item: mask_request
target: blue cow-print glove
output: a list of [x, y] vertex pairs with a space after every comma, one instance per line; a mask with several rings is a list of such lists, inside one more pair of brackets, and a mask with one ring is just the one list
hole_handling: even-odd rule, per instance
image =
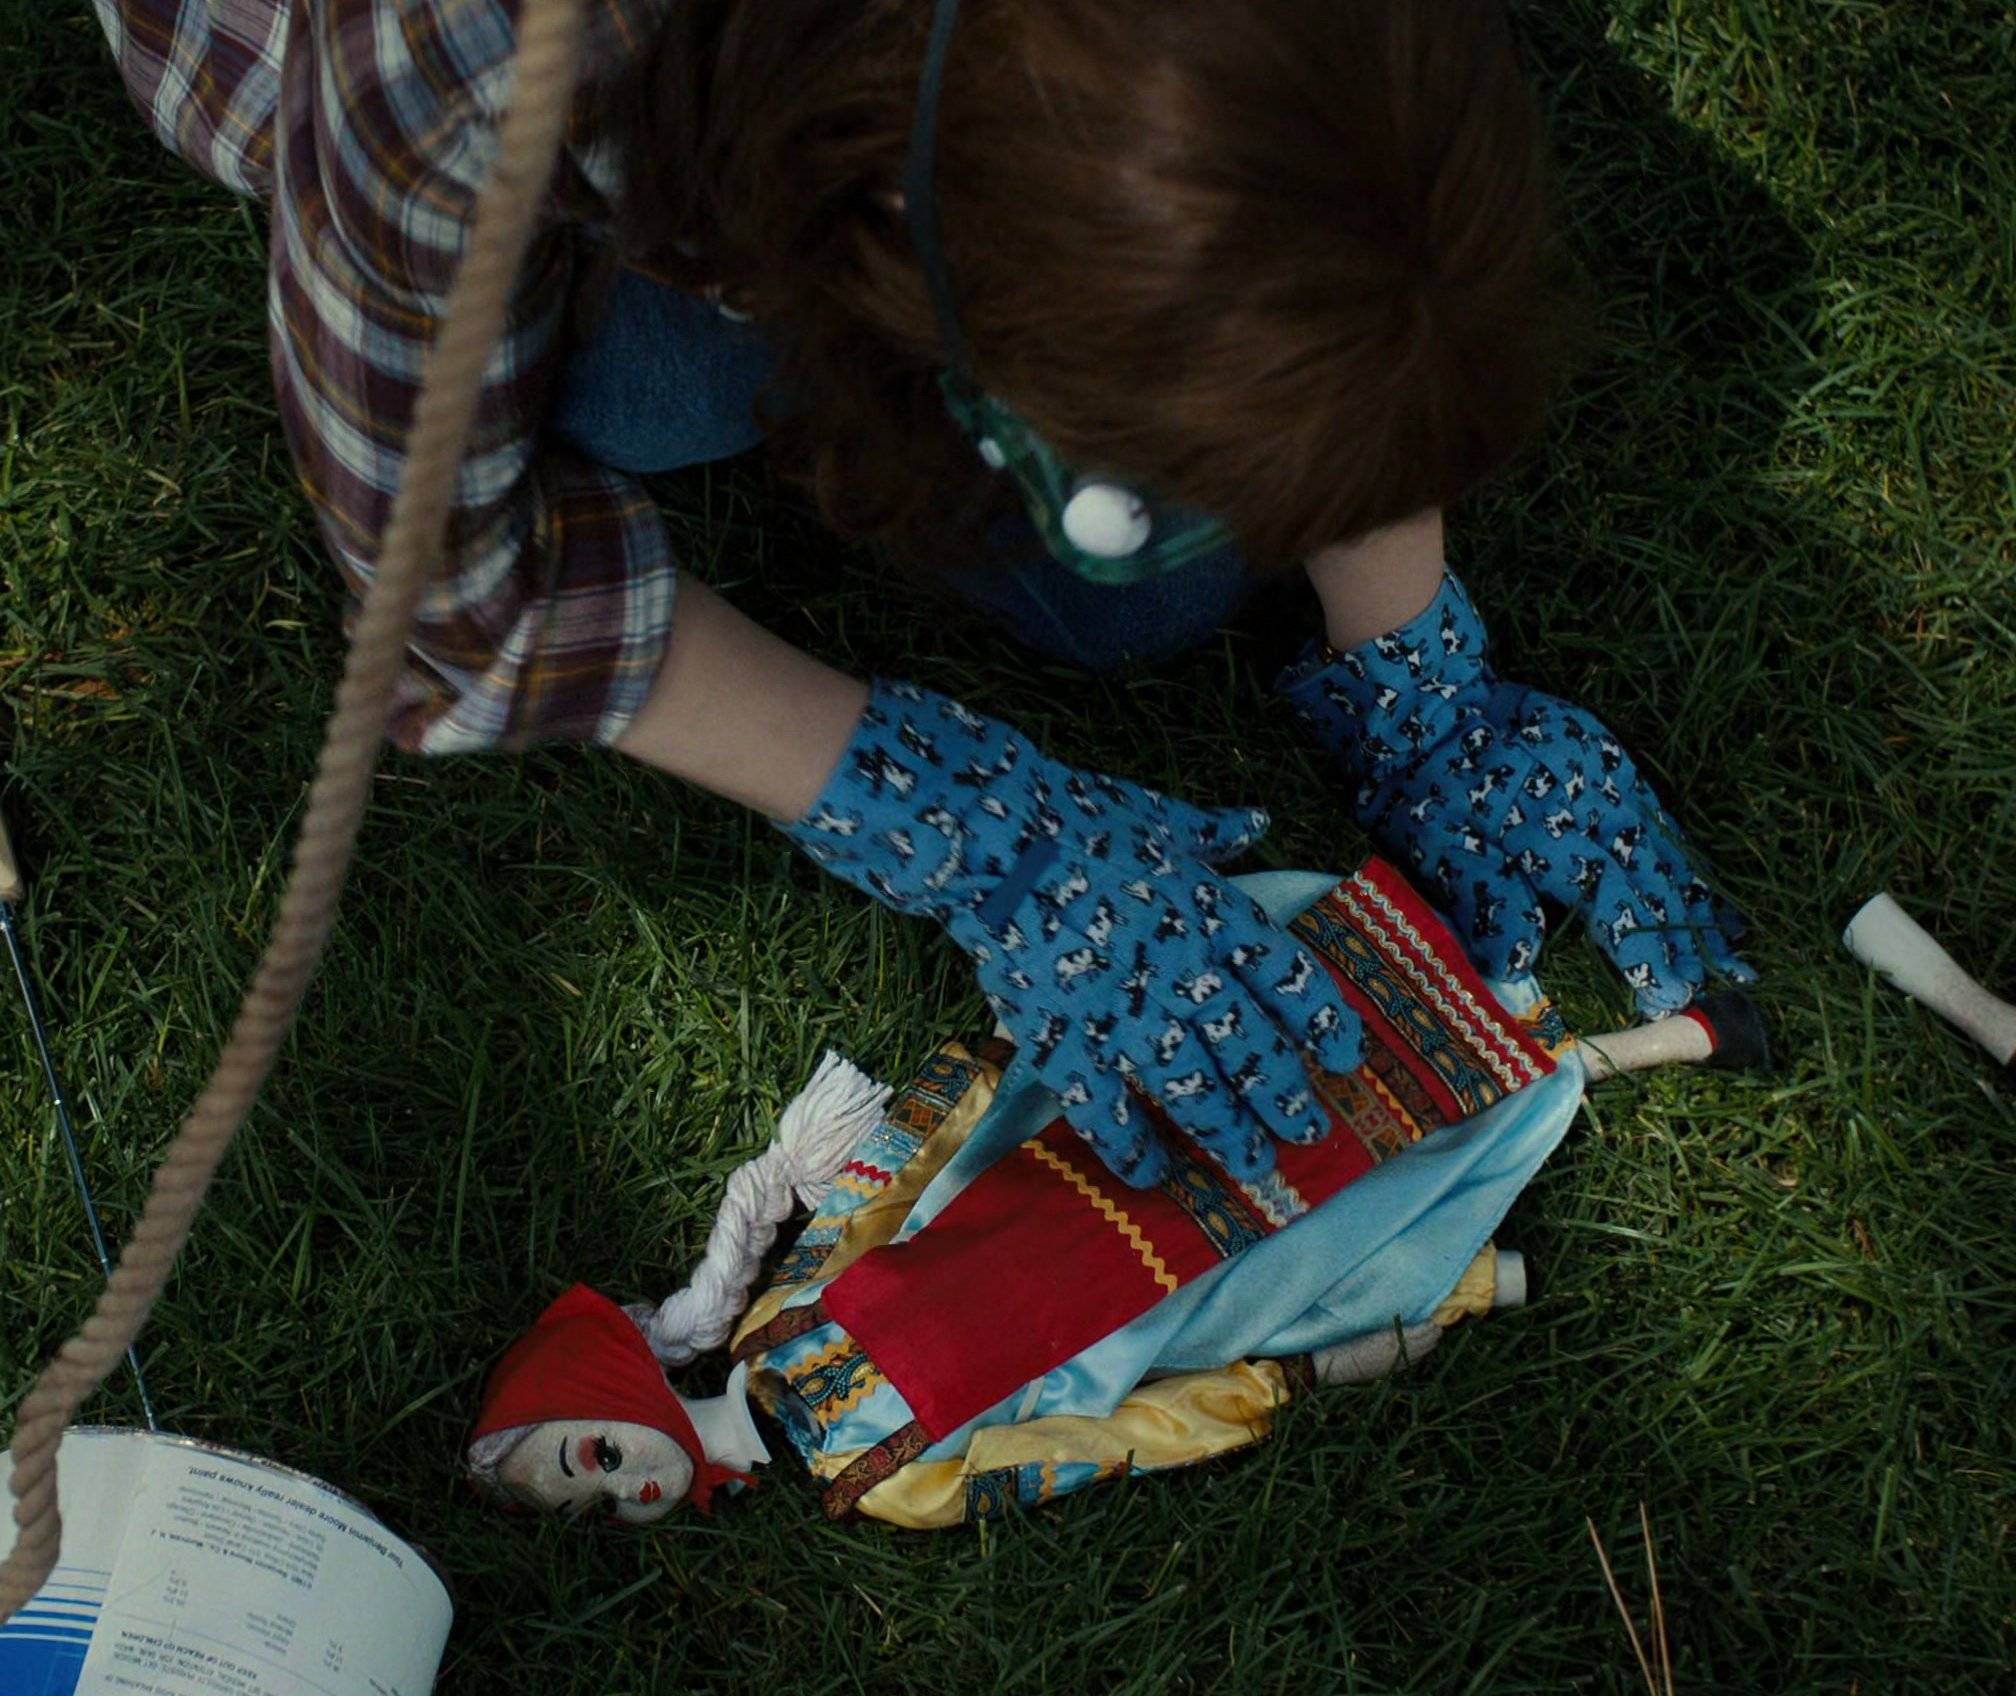
[[821, 797], [803, 818], [780, 829], [825, 868], [898, 910], [935, 917], [975, 962], [981, 987], [1072, 1123], [1117, 1175], [1138, 1187], [1162, 1178], [1168, 1158], [1132, 1090], [1141, 1091], [1235, 1174], [1252, 1178], [1272, 1169], [1272, 1136], [1314, 1141], [1327, 1129], [1299, 1051], [1329, 1070], [1348, 1070], [1362, 1057], [1361, 1026], [1311, 956], [1211, 868], [1259, 839], [1269, 821], [1258, 810], [1198, 808], [1130, 782], [1068, 767], [1046, 756], [1010, 728], [915, 686], [877, 680], [856, 734]]
[[1691, 864], [1687, 844], [1614, 736], [1592, 716], [1547, 694], [1499, 681], [1488, 667], [1486, 630], [1457, 578], [1446, 570], [1437, 598], [1413, 622], [1342, 654], [1311, 653], [1275, 685], [1319, 742], [1332, 749], [1356, 785], [1354, 809], [1368, 833], [1415, 870], [1486, 974], [1501, 976], [1529, 970], [1545, 936], [1542, 898], [1582, 911], [1597, 943], [1623, 974], [1643, 1013], [1675, 1011], [1710, 975], [1755, 978], [1733, 951], [1733, 926]]

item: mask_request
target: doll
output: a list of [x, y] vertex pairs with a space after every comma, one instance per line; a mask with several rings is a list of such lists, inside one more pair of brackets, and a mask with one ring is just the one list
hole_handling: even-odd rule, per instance
[[[1460, 1319], [1524, 1302], [1524, 1262], [1489, 1241], [1514, 1197], [1561, 1139], [1590, 1078], [1646, 1062], [1633, 1049], [1730, 1066], [1763, 1062], [1763, 1032], [1747, 1000], [1726, 996], [1619, 1038], [1577, 1044], [1531, 978], [1486, 984], [1439, 919], [1392, 868], [1373, 860], [1348, 879], [1275, 872], [1244, 883], [1298, 937], [1366, 1024], [1366, 1059], [1348, 1076], [1310, 1069], [1329, 1129], [1318, 1142], [1280, 1145], [1271, 1172], [1241, 1180], [1166, 1125], [1169, 1172], [1148, 1189], [1123, 1186], [1079, 1142], [1024, 1059], [1003, 1043], [947, 1044], [894, 1099], [832, 1056], [786, 1115], [772, 1148], [735, 1174], [695, 1283], [655, 1309], [623, 1308], [577, 1285], [550, 1307], [493, 1372], [466, 1456], [478, 1481], [523, 1504], [650, 1522], [689, 1496], [702, 1510], [771, 1457], [750, 1409], [767, 1413], [819, 1486], [826, 1512], [922, 1529], [995, 1517], [1101, 1480], [1193, 1463], [1258, 1441], [1283, 1403], [1319, 1385], [1364, 1381], [1422, 1357]], [[723, 1396], [687, 1399], [661, 1372], [727, 1340], [736, 1362]], [[801, 1191], [820, 1191], [814, 1215], [729, 1332], [776, 1227]]]

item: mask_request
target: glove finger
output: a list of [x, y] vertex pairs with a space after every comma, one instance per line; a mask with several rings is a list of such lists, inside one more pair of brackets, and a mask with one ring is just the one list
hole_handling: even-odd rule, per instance
[[1160, 1181], [1167, 1171], [1168, 1156], [1147, 1113], [1131, 1097], [1125, 1078], [1117, 1068], [1063, 1067], [1053, 1081], [1039, 1064], [1037, 1073], [1054, 1090], [1065, 1119], [1114, 1175], [1132, 1187], [1146, 1187]]
[[1307, 1053], [1317, 1064], [1332, 1072], [1350, 1071], [1363, 1059], [1363, 1026], [1332, 977], [1294, 933], [1278, 926], [1258, 904], [1238, 890], [1224, 891], [1223, 922], [1213, 939], [1227, 972], [1294, 1049]]
[[1299, 945], [1289, 951], [1285, 966], [1277, 970], [1274, 958], [1253, 965], [1234, 958], [1234, 969], [1262, 994], [1294, 1046], [1308, 1054], [1321, 1067], [1336, 1074], [1352, 1071], [1364, 1058], [1363, 1022], [1345, 999], [1335, 981], [1306, 948]]
[[1531, 887], [1504, 861], [1497, 870], [1481, 857], [1461, 865], [1443, 858], [1429, 878], [1436, 891], [1436, 904], [1474, 965], [1486, 977], [1502, 979], [1523, 974], [1537, 961], [1545, 936], [1545, 916]]
[[1205, 809], [1174, 798], [1157, 796], [1161, 803], [1157, 822], [1176, 850], [1213, 865], [1232, 859], [1264, 838], [1271, 825], [1271, 817], [1264, 809], [1231, 807]]
[[[1276, 1134], [1297, 1141], [1317, 1141], [1327, 1130], [1327, 1115], [1318, 1099], [1304, 1105], [1294, 1099], [1297, 1073], [1306, 1084], [1310, 1064], [1333, 1074], [1354, 1070], [1363, 1058], [1363, 1023], [1337, 990], [1333, 981], [1303, 948], [1289, 949], [1285, 971], [1277, 968], [1277, 955], [1254, 958], [1252, 949], [1237, 948], [1228, 969], [1254, 1011], [1271, 1026], [1271, 1043], [1294, 1063], [1292, 1073], [1286, 1062], [1269, 1062], [1268, 1071], [1274, 1090], [1272, 1098], [1286, 1118], [1273, 1124]], [[1256, 1040], [1262, 1034], [1256, 1025], [1249, 1028]]]
[[1315, 1086], [1299, 1048], [1279, 1036], [1267, 1048], [1249, 1053], [1239, 1067], [1228, 1074], [1228, 1081], [1235, 1092], [1245, 1088], [1248, 1076], [1255, 1080], [1246, 1099], [1266, 1105], [1259, 1115], [1273, 1135], [1284, 1141], [1305, 1145], [1323, 1140], [1333, 1127], [1326, 1101]]
[[1256, 1176], [1272, 1165], [1267, 1136], [1311, 1141], [1325, 1134], [1329, 1123], [1294, 1043], [1229, 964], [1211, 963], [1171, 980], [1162, 1003], [1172, 1025], [1181, 1025], [1189, 1039], [1160, 1083], [1161, 1098], [1176, 1112], [1181, 1104], [1223, 1098], [1226, 1107], [1213, 1113], [1192, 1112], [1186, 1129], [1238, 1176]]
[[[1115, 1062], [1163, 1111], [1172, 1123], [1238, 1177], [1259, 1177], [1272, 1167], [1267, 1125], [1257, 1115], [1249, 1094], [1235, 1087], [1204, 1028], [1212, 1019], [1232, 1015], [1232, 1023], [1216, 1032], [1220, 1042], [1236, 1042], [1233, 1027], [1243, 1027], [1243, 1017], [1232, 1012], [1225, 975], [1207, 966], [1178, 976], [1168, 997], [1157, 996], [1155, 1007], [1160, 1026], [1146, 1025], [1146, 1042]], [[1258, 1086], [1258, 1077], [1244, 1081], [1247, 1092]]]
[[[1165, 1083], [1161, 1096], [1163, 1107], [1173, 1123], [1233, 1177], [1251, 1182], [1264, 1177], [1273, 1169], [1274, 1157], [1270, 1129], [1252, 1112], [1250, 1104], [1235, 1097], [1222, 1075], [1208, 1065]], [[1190, 1091], [1208, 1079], [1208, 1088]]]
[[1754, 981], [1756, 975], [1733, 950], [1733, 926], [1725, 922], [1711, 891], [1691, 870], [1685, 843], [1662, 815], [1655, 813], [1653, 827], [1629, 842], [1622, 832], [1614, 841], [1627, 844], [1621, 856], [1614, 844], [1596, 884], [1588, 918], [1595, 940], [1623, 974], [1641, 1011], [1653, 1016], [1683, 1007], [1711, 977], [1725, 976], [1738, 981]]
[[1713, 976], [1725, 978], [1735, 983], [1749, 985], [1759, 981], [1759, 973], [1736, 952], [1726, 932], [1718, 927], [1702, 932], [1700, 939], [1701, 950]]
[[1741, 923], [1699, 877], [1689, 877], [1683, 888], [1687, 922], [1694, 934], [1696, 946], [1710, 977], [1722, 977], [1738, 983], [1755, 983], [1758, 974], [1735, 950], [1735, 938], [1743, 928]]
[[1708, 975], [1692, 926], [1674, 919], [1673, 887], [1646, 877], [1634, 878], [1629, 868], [1605, 854], [1590, 881], [1593, 886], [1584, 916], [1594, 940], [1622, 975], [1641, 1013], [1657, 1016], [1683, 1008]]
[[1234, 977], [1217, 1003], [1203, 1010], [1194, 1028], [1204, 1045], [1229, 1097], [1274, 1136], [1300, 1142], [1317, 1140], [1328, 1131], [1328, 1122], [1299, 1053], [1276, 1023], [1256, 1006], [1247, 986]]

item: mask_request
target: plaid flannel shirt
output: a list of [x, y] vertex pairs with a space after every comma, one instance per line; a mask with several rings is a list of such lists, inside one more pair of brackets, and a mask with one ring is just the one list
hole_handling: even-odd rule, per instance
[[[284, 432], [330, 551], [353, 591], [370, 579], [399, 478], [424, 354], [441, 314], [494, 146], [515, 42], [516, 0], [93, 0], [127, 88], [161, 141], [224, 187], [272, 201], [268, 306], [272, 364]], [[451, 568], [423, 605], [392, 739], [426, 753], [616, 737], [648, 693], [664, 650], [677, 578], [661, 516], [637, 483], [541, 439], [541, 419], [558, 370], [573, 279], [601, 245], [616, 190], [612, 159], [593, 134], [601, 94], [648, 50], [668, 0], [596, 0], [568, 148], [484, 389], [450, 524]]]

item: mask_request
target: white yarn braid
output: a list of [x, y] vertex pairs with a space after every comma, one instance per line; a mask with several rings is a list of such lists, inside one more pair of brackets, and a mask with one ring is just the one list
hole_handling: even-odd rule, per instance
[[815, 1208], [851, 1151], [881, 1117], [893, 1092], [829, 1050], [806, 1087], [783, 1111], [775, 1138], [764, 1152], [732, 1172], [701, 1263], [688, 1286], [670, 1296], [654, 1311], [643, 1305], [628, 1308], [660, 1363], [677, 1367], [724, 1342], [745, 1305], [751, 1283], [781, 1224], [800, 1207]]

